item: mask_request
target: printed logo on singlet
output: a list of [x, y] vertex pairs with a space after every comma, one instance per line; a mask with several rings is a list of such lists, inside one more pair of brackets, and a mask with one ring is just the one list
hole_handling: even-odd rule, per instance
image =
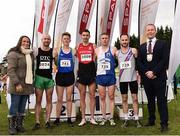
[[92, 54], [81, 54], [81, 59], [82, 63], [84, 61], [92, 61]]
[[123, 61], [125, 62], [120, 62], [120, 69], [127, 69], [131, 68], [131, 61]]
[[60, 66], [63, 67], [71, 67], [71, 61], [69, 60], [60, 60]]
[[50, 69], [50, 56], [40, 56], [40, 60], [39, 69]]

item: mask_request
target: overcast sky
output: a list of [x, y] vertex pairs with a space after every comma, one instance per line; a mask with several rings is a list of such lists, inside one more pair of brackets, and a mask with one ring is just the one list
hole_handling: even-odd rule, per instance
[[[32, 35], [33, 27], [33, 23], [35, 7], [35, 0], [2, 0], [0, 6], [0, 19], [1, 17], [0, 25], [0, 61], [1, 63], [3, 57], [5, 56], [10, 47], [16, 46], [18, 40], [21, 35], [26, 35], [30, 37], [31, 39]], [[163, 25], [161, 26], [165, 26], [167, 25], [172, 27], [173, 26], [174, 14], [174, 0], [160, 0], [157, 16], [155, 24], [158, 26]], [[77, 9], [78, 1], [80, 0], [74, 0], [73, 8], [70, 17], [67, 29], [67, 31], [71, 33], [73, 37], [76, 33], [76, 27], [75, 23], [77, 20]], [[134, 0], [133, 2], [132, 19], [131, 30], [131, 34], [135, 33], [137, 36], [138, 24], [137, 26], [138, 10], [138, 4], [139, 0]], [[94, 42], [95, 24], [95, 20], [94, 18], [90, 25], [91, 37], [91, 42]], [[113, 35], [113, 44], [116, 39], [117, 39], [118, 35], [118, 22], [116, 21], [114, 34]], [[72, 38], [71, 44], [71, 48], [75, 46], [75, 39], [76, 38]], [[50, 35], [52, 36], [53, 31], [51, 26], [50, 31]], [[95, 18], [95, 12], [92, 17]]]

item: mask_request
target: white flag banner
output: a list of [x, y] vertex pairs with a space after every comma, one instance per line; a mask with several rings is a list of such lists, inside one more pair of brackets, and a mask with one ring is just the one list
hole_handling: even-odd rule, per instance
[[131, 0], [120, 0], [119, 11], [119, 29], [120, 35], [123, 34], [128, 34], [129, 36], [130, 31], [131, 21], [132, 9], [133, 1]]
[[117, 11], [119, 4], [119, 0], [99, 0], [98, 15], [98, 32], [97, 39], [98, 37], [97, 42], [99, 39], [99, 37], [101, 33], [108, 33], [110, 35], [110, 39], [109, 44], [111, 44], [112, 37], [114, 29], [115, 22], [117, 13]]
[[180, 24], [179, 26], [180, 18], [180, 1], [177, 1], [176, 8], [174, 23], [173, 28], [172, 40], [171, 44], [170, 57], [169, 63], [168, 76], [168, 83], [170, 83], [173, 79], [173, 77], [177, 69], [180, 65]]
[[76, 43], [76, 46], [80, 41], [80, 37], [83, 30], [88, 29], [91, 22], [91, 20], [95, 4], [96, 4], [96, 0], [79, 0], [78, 16], [77, 25]]
[[52, 17], [52, 16], [54, 12], [56, 1], [57, 0], [35, 0], [35, 27], [34, 36], [35, 34], [36, 47], [40, 46], [40, 42], [42, 34], [50, 32], [49, 31], [50, 25]]
[[145, 30], [145, 26], [148, 24], [154, 24], [155, 22], [157, 12], [159, 3], [160, 0], [141, 0], [140, 7], [140, 23], [139, 21], [140, 25], [140, 42], [141, 44], [145, 42], [146, 41]]
[[57, 15], [55, 18], [56, 18], [55, 31], [54, 41], [54, 45], [55, 47], [59, 46], [57, 47], [61, 46], [61, 42], [60, 41], [62, 40], [60, 40], [62, 33], [64, 33], [66, 30], [69, 18], [73, 4], [74, 0], [60, 0], [58, 4]]

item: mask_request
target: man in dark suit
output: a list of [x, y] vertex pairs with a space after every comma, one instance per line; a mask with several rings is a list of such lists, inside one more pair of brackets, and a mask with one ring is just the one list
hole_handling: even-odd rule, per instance
[[155, 102], [157, 97], [157, 105], [160, 116], [161, 132], [164, 132], [168, 130], [168, 115], [166, 91], [166, 80], [167, 78], [166, 71], [168, 64], [168, 55], [169, 57], [168, 47], [165, 41], [160, 40], [156, 39], [156, 28], [154, 24], [148, 24], [145, 29], [146, 33], [147, 39], [146, 43], [144, 43], [139, 47], [137, 63], [138, 65], [138, 70], [141, 76], [142, 82], [143, 85], [147, 96], [148, 102], [148, 106], [149, 118], [148, 123], [144, 126], [154, 126], [156, 117], [155, 116], [155, 111], [156, 107]]

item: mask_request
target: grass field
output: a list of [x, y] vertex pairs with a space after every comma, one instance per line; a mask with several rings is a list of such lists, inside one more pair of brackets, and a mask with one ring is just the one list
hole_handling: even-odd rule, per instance
[[[36, 131], [32, 131], [32, 128], [34, 124], [35, 118], [34, 114], [30, 113], [28, 113], [25, 120], [25, 127], [27, 131], [22, 135], [74, 135], [156, 135], [161, 134], [159, 128], [160, 128], [159, 121], [159, 117], [157, 112], [157, 118], [156, 125], [152, 127], [135, 128], [133, 120], [128, 127], [129, 128], [123, 129], [121, 127], [122, 121], [117, 117], [117, 113], [115, 120], [117, 124], [116, 126], [111, 126], [108, 124], [105, 126], [93, 126], [88, 123], [84, 126], [83, 127], [79, 127], [77, 126], [80, 121], [80, 117], [78, 115], [77, 120], [74, 124], [74, 127], [69, 127], [65, 122], [63, 123], [58, 127], [53, 126], [51, 129], [45, 129], [43, 125], [45, 124], [41, 124], [41, 129], [40, 129]], [[178, 96], [180, 93], [180, 89], [179, 91], [177, 99], [172, 101], [168, 103], [169, 113], [169, 131], [164, 134], [169, 135], [180, 135], [180, 100], [180, 96]], [[4, 94], [1, 94], [2, 99], [2, 103], [0, 105], [0, 135], [7, 135], [8, 133], [8, 126], [7, 115], [8, 111], [6, 102]], [[145, 124], [147, 120], [147, 109], [145, 104], [144, 107], [144, 116], [142, 120], [141, 119], [142, 124]], [[41, 122], [44, 122], [44, 117], [42, 114]]]

